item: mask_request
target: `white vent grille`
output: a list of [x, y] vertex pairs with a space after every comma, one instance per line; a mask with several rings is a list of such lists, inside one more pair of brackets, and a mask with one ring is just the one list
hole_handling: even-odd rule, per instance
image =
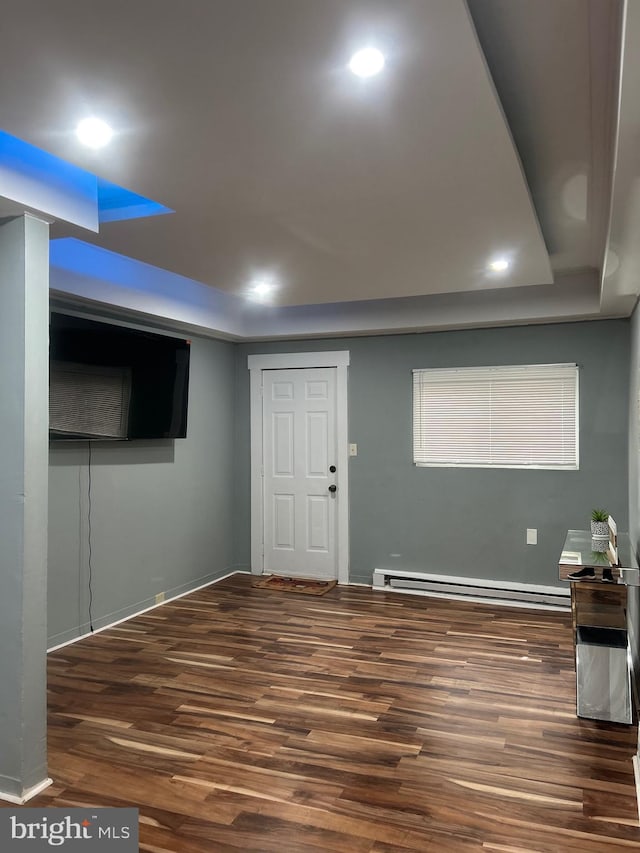
[[128, 432], [129, 406], [131, 395], [131, 369], [127, 368], [87, 365], [68, 362], [53, 361], [50, 370], [49, 408], [50, 432], [60, 435], [112, 439], [126, 439]]

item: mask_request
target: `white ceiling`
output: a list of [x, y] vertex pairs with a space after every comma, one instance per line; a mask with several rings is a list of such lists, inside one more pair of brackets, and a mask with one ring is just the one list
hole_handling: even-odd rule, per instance
[[[623, 0], [321, 0], [109, 0], [4, 0], [0, 60], [2, 129], [176, 210], [172, 215], [105, 224], [95, 236], [59, 222], [53, 236], [72, 235], [186, 277], [215, 290], [218, 316], [222, 297], [231, 299], [239, 321], [230, 334], [239, 337], [396, 331], [624, 315], [634, 306], [637, 291], [633, 283], [613, 286], [602, 273], [609, 232], [616, 140], [624, 143], [624, 122], [616, 136]], [[72, 132], [78, 120], [89, 113], [103, 116], [117, 131], [111, 146], [96, 153], [81, 148]], [[382, 75], [362, 82], [345, 67], [353, 51], [372, 42], [387, 54]], [[244, 302], [248, 284], [255, 275], [270, 275], [281, 283], [271, 308]], [[204, 310], [189, 316], [188, 325], [215, 332], [225, 324]], [[513, 261], [506, 275], [487, 273], [487, 260], [503, 253]], [[631, 151], [615, 181], [628, 183], [640, 170]], [[627, 96], [628, 135], [635, 130], [633, 97]], [[622, 230], [628, 226], [623, 201], [613, 212]], [[640, 22], [628, 22], [627, 41], [640, 30]], [[55, 288], [79, 294], [58, 277]]]

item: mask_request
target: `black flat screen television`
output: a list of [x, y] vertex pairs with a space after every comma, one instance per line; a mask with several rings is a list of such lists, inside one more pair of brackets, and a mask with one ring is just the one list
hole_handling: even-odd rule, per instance
[[78, 317], [52, 311], [50, 323], [50, 350], [49, 435], [51, 440], [117, 440], [186, 438], [187, 420], [190, 341]]

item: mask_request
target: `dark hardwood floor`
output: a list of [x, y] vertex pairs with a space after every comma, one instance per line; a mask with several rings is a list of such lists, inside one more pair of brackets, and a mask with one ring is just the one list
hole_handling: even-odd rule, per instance
[[337, 587], [322, 598], [252, 589], [250, 576], [238, 575], [49, 655], [49, 765], [54, 784], [28, 806], [139, 806], [141, 851], [192, 853], [208, 851], [387, 853], [394, 851], [545, 851], [599, 853], [640, 849], [632, 759], [636, 746], [636, 728], [576, 719], [570, 615], [374, 592], [360, 587]]

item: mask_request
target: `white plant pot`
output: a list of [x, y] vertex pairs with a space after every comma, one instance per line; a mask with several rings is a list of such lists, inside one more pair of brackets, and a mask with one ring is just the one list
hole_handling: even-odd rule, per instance
[[593, 538], [599, 539], [606, 538], [608, 541], [609, 535], [609, 529], [608, 522], [591, 521], [591, 534]]

